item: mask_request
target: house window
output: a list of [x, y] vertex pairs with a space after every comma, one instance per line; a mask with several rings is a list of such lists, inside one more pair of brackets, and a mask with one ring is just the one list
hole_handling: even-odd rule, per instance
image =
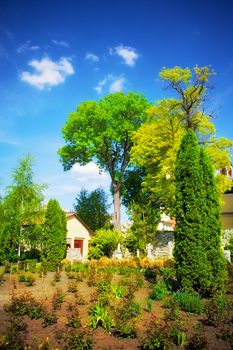
[[66, 241], [66, 248], [71, 248], [71, 238], [67, 238]]
[[74, 248], [79, 248], [80, 250], [81, 256], [83, 256], [83, 240], [76, 238], [74, 240]]

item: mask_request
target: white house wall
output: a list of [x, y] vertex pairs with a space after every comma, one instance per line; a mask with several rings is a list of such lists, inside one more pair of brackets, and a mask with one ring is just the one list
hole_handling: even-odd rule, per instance
[[71, 248], [74, 248], [74, 240], [77, 239], [83, 240], [83, 258], [87, 258], [88, 254], [88, 243], [91, 238], [91, 236], [89, 232], [85, 226], [80, 222], [78, 220], [76, 216], [72, 216], [72, 217], [67, 218], [67, 238], [70, 239], [71, 239]]

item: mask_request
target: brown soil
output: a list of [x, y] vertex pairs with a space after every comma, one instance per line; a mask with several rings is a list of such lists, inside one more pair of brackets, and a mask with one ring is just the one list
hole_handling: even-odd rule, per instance
[[[76, 304], [75, 293], [68, 292], [68, 287], [74, 280], [68, 279], [66, 272], [61, 272], [61, 281], [54, 283], [54, 273], [48, 273], [43, 278], [37, 277], [34, 285], [30, 287], [21, 282], [18, 282], [18, 274], [13, 275], [5, 274], [4, 280], [0, 285], [0, 335], [7, 334], [9, 329], [11, 314], [4, 311], [4, 305], [11, 302], [12, 297], [30, 293], [37, 301], [41, 302], [46, 310], [52, 311], [52, 300], [55, 293], [59, 290], [63, 292], [65, 297], [60, 310], [56, 310], [57, 319], [57, 323], [44, 328], [41, 319], [36, 320], [32, 320], [27, 316], [23, 316], [22, 319], [27, 325], [26, 331], [21, 331], [24, 342], [31, 350], [38, 349], [38, 345], [48, 338], [52, 349], [54, 347], [62, 349], [62, 340], [59, 339], [59, 335], [68, 332], [67, 321], [72, 312], [70, 309], [74, 308]], [[151, 314], [145, 310], [146, 300], [150, 292], [150, 285], [146, 280], [143, 286], [136, 291], [134, 297], [142, 306], [142, 311], [136, 321], [137, 338], [133, 339], [120, 339], [114, 336], [100, 327], [90, 333], [94, 340], [93, 350], [135, 350], [139, 348], [140, 340], [144, 336], [152, 319], [160, 322], [161, 326], [170, 326], [176, 321], [170, 321], [166, 322], [164, 319], [164, 309], [161, 302], [154, 301]], [[233, 345], [229, 341], [220, 339], [216, 336], [223, 333], [223, 325], [216, 327], [205, 326], [203, 322], [206, 316], [197, 316], [181, 312], [180, 317], [185, 324], [188, 338], [196, 332], [197, 328], [197, 324], [201, 325], [201, 331], [207, 339], [209, 350], [233, 350]], [[90, 308], [94, 303], [93, 296], [97, 287], [89, 287], [86, 278], [82, 282], [77, 282], [78, 292], [85, 299], [85, 305], [79, 305], [77, 306], [83, 329], [88, 330], [87, 325], [88, 312]], [[114, 283], [125, 277], [119, 276], [113, 276]], [[183, 349], [183, 347], [178, 347], [171, 342], [171, 349]], [[232, 291], [228, 293], [231, 304], [233, 298]]]

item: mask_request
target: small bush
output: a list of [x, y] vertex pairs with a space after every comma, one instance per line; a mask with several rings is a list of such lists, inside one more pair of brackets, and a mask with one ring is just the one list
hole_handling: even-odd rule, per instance
[[64, 350], [92, 350], [93, 345], [93, 341], [91, 337], [86, 333], [85, 333], [82, 331], [74, 332], [66, 334]]
[[184, 311], [197, 314], [201, 314], [204, 312], [204, 308], [200, 297], [197, 293], [191, 293], [183, 291], [179, 291], [174, 294], [174, 299], [175, 301]]
[[149, 328], [146, 333], [146, 336], [141, 340], [140, 345], [140, 349], [143, 350], [168, 350], [169, 348], [169, 344], [168, 337], [166, 333], [163, 329], [159, 328], [154, 322], [152, 323], [151, 323]]
[[170, 292], [168, 291], [166, 283], [162, 280], [159, 281], [159, 282], [153, 285], [152, 290], [150, 294], [150, 298], [154, 300], [161, 300], [165, 298]]
[[74, 293], [77, 292], [77, 286], [76, 282], [73, 282], [69, 284], [68, 288], [68, 292]]
[[152, 283], [155, 283], [157, 281], [158, 271], [157, 269], [150, 268], [146, 268], [144, 272], [144, 275], [145, 279]]
[[118, 315], [118, 318], [124, 321], [126, 321], [131, 320], [131, 319], [136, 317], [140, 314], [141, 308], [141, 307], [140, 303], [136, 302], [132, 301], [134, 302], [129, 302], [123, 305], [123, 306]]
[[12, 300], [10, 304], [6, 305], [5, 306], [4, 308], [6, 312], [10, 312], [18, 316], [28, 315], [31, 319], [37, 319], [43, 317], [43, 310], [42, 305], [35, 300], [30, 294], [25, 294], [18, 297], [12, 297]]
[[64, 300], [64, 295], [62, 291], [58, 290], [57, 290], [53, 297], [52, 301], [53, 309], [56, 310], [61, 309], [61, 306]]
[[147, 297], [146, 304], [146, 311], [151, 312], [152, 312], [153, 303], [152, 299], [148, 298]]
[[81, 326], [81, 322], [78, 312], [76, 311], [75, 313], [70, 316], [67, 323], [66, 324], [67, 327], [76, 328], [82, 327]]
[[54, 324], [57, 323], [57, 316], [53, 313], [45, 313], [43, 317], [43, 320], [42, 325], [44, 328]]
[[186, 333], [177, 327], [173, 327], [170, 332], [170, 336], [173, 342], [178, 346], [184, 347], [183, 346], [185, 345], [187, 338]]
[[124, 338], [131, 339], [136, 337], [136, 332], [134, 323], [130, 322], [126, 322], [119, 321], [116, 325], [113, 332], [114, 336], [118, 337], [119, 338]]
[[92, 330], [96, 329], [98, 326], [102, 326], [104, 329], [109, 330], [113, 327], [114, 324], [113, 319], [111, 315], [103, 306], [98, 303], [96, 303], [91, 309], [89, 312], [88, 323], [88, 327]]

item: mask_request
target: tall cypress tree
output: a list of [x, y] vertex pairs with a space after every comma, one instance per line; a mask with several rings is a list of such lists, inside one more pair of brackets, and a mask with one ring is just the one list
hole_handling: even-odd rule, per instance
[[205, 194], [205, 206], [203, 209], [203, 214], [205, 222], [205, 243], [203, 240], [204, 247], [207, 249], [208, 259], [211, 263], [212, 269], [212, 273], [210, 277], [212, 277], [211, 286], [211, 290], [214, 291], [218, 289], [222, 289], [227, 276], [226, 269], [226, 261], [223, 256], [223, 253], [221, 249], [221, 210], [220, 199], [219, 194], [217, 190], [215, 177], [213, 168], [209, 158], [204, 148], [201, 148], [200, 153], [200, 167], [203, 187]]
[[205, 193], [202, 181], [200, 162], [200, 151], [196, 136], [192, 130], [188, 130], [184, 136], [177, 156], [175, 172], [176, 195], [175, 212], [176, 223], [175, 236], [175, 246], [174, 253], [177, 278], [183, 288], [196, 290], [205, 293], [210, 288], [213, 280], [212, 265], [209, 259], [210, 255], [206, 248], [206, 244], [208, 233], [205, 227], [206, 221], [204, 220], [206, 203]]
[[67, 233], [66, 222], [66, 217], [64, 211], [60, 207], [59, 203], [55, 199], [51, 199], [48, 204], [46, 213], [44, 226], [43, 233], [43, 240], [42, 259], [44, 263], [46, 263], [48, 270], [55, 270], [61, 261], [65, 257], [66, 247], [66, 237]]

